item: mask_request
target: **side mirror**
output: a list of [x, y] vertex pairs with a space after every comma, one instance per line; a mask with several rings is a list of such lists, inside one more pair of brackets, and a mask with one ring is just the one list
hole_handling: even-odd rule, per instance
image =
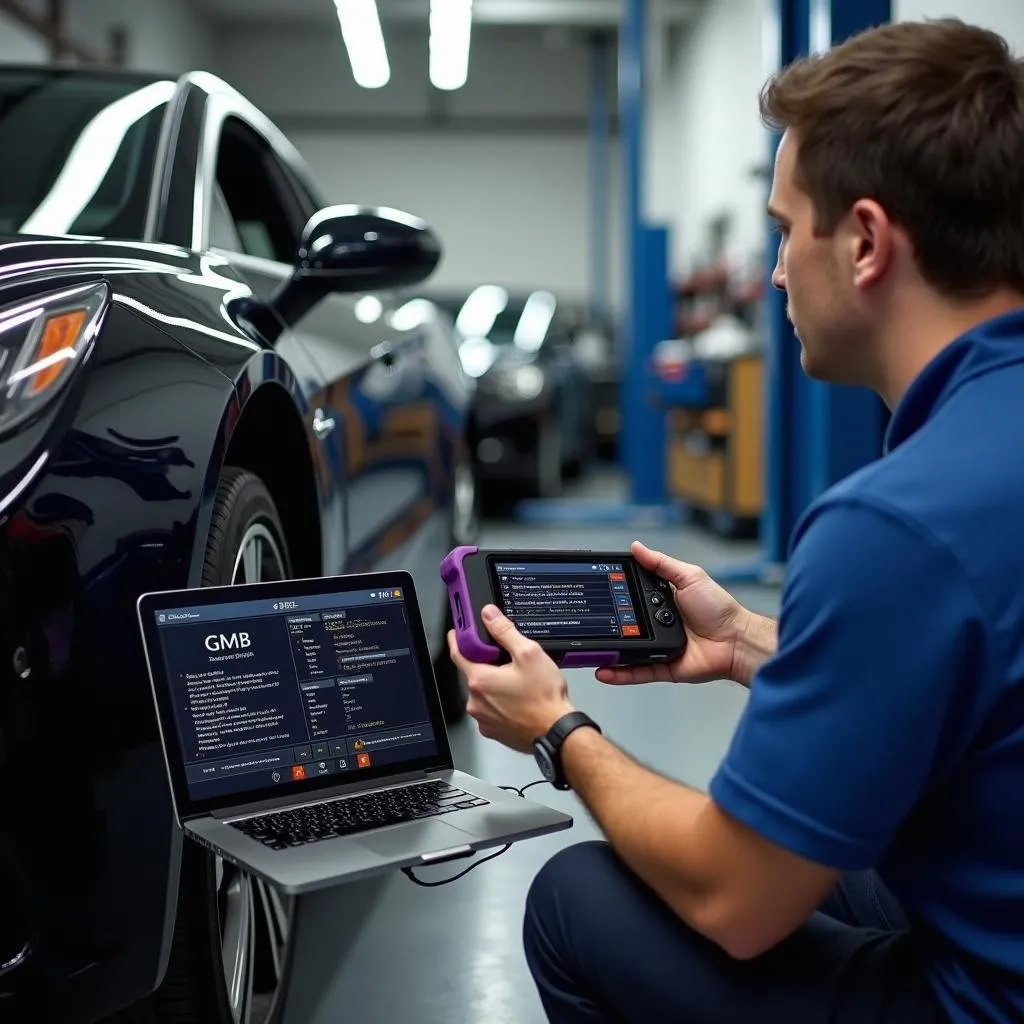
[[295, 268], [291, 278], [276, 292], [272, 304], [286, 323], [293, 323], [329, 293], [359, 293], [407, 287], [420, 283], [433, 273], [441, 258], [441, 245], [426, 223], [410, 215], [394, 209], [335, 206], [320, 211], [311, 218], [304, 229], [295, 258]]

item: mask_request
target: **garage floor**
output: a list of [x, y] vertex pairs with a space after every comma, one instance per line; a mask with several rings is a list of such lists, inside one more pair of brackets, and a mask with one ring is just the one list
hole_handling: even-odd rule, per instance
[[[286, 1011], [286, 1024], [337, 1024], [356, 1015], [362, 1024], [541, 1024], [544, 1018], [520, 950], [522, 904], [534, 873], [557, 849], [599, 834], [574, 796], [538, 786], [528, 796], [568, 810], [576, 818], [574, 828], [555, 836], [525, 841], [452, 885], [424, 890], [400, 875], [347, 886], [312, 898], [303, 909], [296, 950], [296, 972]], [[616, 690], [597, 683], [588, 669], [568, 673], [574, 700], [597, 719], [615, 742], [650, 766], [700, 788], [706, 785], [725, 749], [743, 703], [745, 690], [728, 682], [689, 688], [666, 685]], [[469, 719], [451, 731], [457, 766], [498, 784], [523, 785], [539, 777], [532, 759], [482, 739]], [[534, 527], [513, 523], [488, 523], [483, 540], [488, 546], [617, 548], [628, 545], [634, 532], [615, 527]], [[711, 564], [749, 559], [756, 551], [752, 545], [719, 541], [700, 530], [676, 526], [642, 530], [640, 540], [696, 563]], [[740, 586], [733, 592], [752, 608], [773, 614], [777, 609], [778, 591]], [[606, 475], [587, 479], [577, 491], [605, 498], [621, 486], [615, 477]], [[443, 877], [465, 865], [421, 872], [424, 878]]]

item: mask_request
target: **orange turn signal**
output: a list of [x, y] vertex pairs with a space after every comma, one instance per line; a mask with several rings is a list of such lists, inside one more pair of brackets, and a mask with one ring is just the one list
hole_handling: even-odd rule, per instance
[[87, 310], [77, 309], [52, 316], [47, 320], [35, 349], [29, 361], [29, 365], [38, 367], [31, 377], [26, 389], [29, 396], [37, 396], [51, 386], [60, 376], [67, 358], [73, 357], [77, 340], [87, 318]]

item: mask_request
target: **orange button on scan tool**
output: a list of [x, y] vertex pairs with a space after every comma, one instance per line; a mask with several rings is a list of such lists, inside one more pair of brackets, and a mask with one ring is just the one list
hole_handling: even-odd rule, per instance
[[305, 766], [301, 764], [292, 766], [292, 776], [293, 780], [301, 780], [306, 778]]
[[640, 629], [638, 625], [623, 625], [622, 630], [623, 636], [640, 636]]
[[370, 754], [366, 753], [359, 753], [357, 756], [357, 763], [359, 768], [366, 768], [370, 766], [371, 762]]
[[626, 578], [624, 573], [618, 572], [609, 573], [609, 579], [616, 582], [625, 581]]

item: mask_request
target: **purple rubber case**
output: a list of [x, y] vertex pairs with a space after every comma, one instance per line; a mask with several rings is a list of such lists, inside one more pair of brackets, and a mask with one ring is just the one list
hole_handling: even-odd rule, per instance
[[610, 667], [618, 664], [620, 659], [620, 652], [610, 651], [596, 652], [575, 651], [566, 653], [559, 665], [565, 669], [595, 667]]
[[[440, 569], [441, 576], [448, 590], [453, 622], [455, 627], [457, 645], [462, 655], [470, 661], [480, 663], [494, 663], [500, 660], [503, 651], [498, 646], [485, 642], [478, 634], [462, 561], [468, 556], [476, 554], [479, 549], [474, 546], [460, 546], [451, 551], [442, 562]], [[463, 623], [459, 624], [459, 612], [456, 602], [456, 594], [461, 602]]]
[[[443, 561], [440, 568], [440, 574], [447, 587], [458, 649], [464, 657], [475, 663], [496, 663], [503, 659], [504, 649], [484, 640], [479, 634], [463, 563], [465, 558], [478, 553], [479, 549], [474, 546], [461, 546], [450, 552]], [[565, 669], [614, 666], [620, 662], [620, 653], [616, 651], [572, 651], [564, 654], [559, 666]]]

